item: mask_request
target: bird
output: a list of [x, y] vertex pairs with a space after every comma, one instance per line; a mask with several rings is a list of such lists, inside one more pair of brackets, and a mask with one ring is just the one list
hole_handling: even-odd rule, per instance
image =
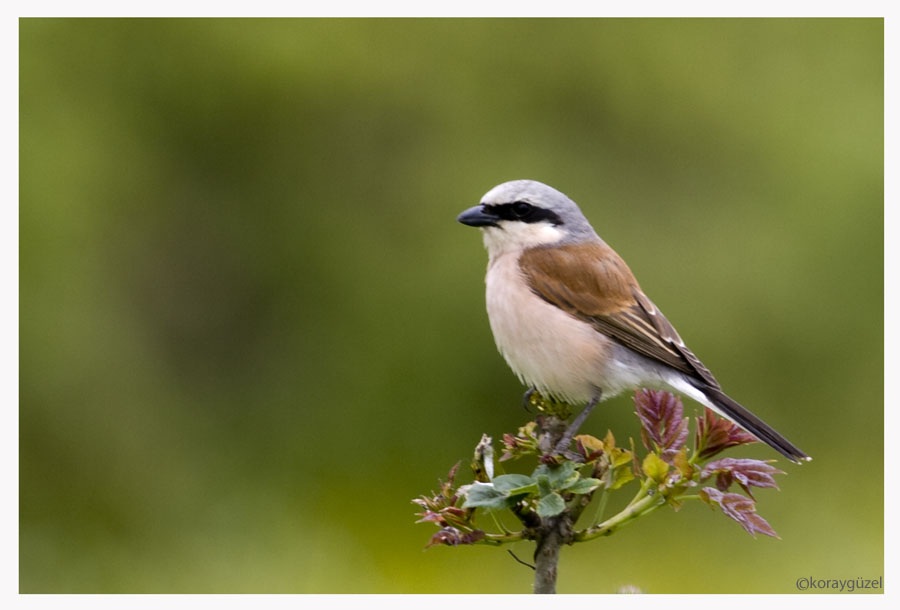
[[625, 391], [643, 387], [671, 390], [691, 398], [741, 427], [795, 464], [810, 460], [809, 456], [757, 416], [726, 394], [711, 372], [686, 345], [670, 322], [645, 294], [624, 260], [600, 237], [574, 201], [554, 188], [535, 180], [512, 180], [495, 186], [482, 197], [480, 204], [465, 210], [457, 217], [459, 223], [481, 229], [489, 260], [485, 277], [486, 310], [497, 348], [516, 376], [532, 391], [574, 405], [586, 405], [564, 437], [567, 441], [596, 405]]

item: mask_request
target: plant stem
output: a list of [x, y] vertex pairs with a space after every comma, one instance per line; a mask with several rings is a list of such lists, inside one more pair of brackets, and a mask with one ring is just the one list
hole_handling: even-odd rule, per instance
[[493, 534], [489, 533], [485, 535], [485, 537], [477, 541], [476, 544], [484, 544], [494, 546], [500, 546], [504, 544], [520, 541], [526, 539], [524, 532], [511, 532], [503, 534]]
[[556, 517], [548, 519], [544, 519], [540, 530], [535, 553], [535, 578], [533, 592], [537, 594], [556, 594], [557, 569], [559, 558], [559, 553], [562, 542], [562, 538], [560, 529], [561, 518]]
[[[568, 510], [560, 515], [542, 518], [535, 530], [536, 549], [534, 557], [535, 561], [535, 577], [533, 590], [535, 594], [555, 593], [558, 569], [560, 547], [571, 540], [571, 530]], [[549, 454], [557, 448], [566, 431], [566, 420], [556, 414], [545, 413], [537, 418], [538, 426], [538, 444], [543, 454]]]
[[652, 494], [642, 488], [642, 492], [623, 510], [609, 519], [597, 525], [578, 532], [574, 535], [573, 540], [578, 542], [585, 541], [608, 535], [612, 533], [619, 528], [655, 510], [665, 504], [665, 498], [660, 494]]

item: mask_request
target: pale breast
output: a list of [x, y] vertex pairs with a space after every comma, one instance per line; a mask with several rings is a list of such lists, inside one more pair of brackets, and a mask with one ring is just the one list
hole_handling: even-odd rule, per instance
[[541, 299], [528, 288], [519, 269], [517, 252], [506, 252], [491, 258], [486, 278], [486, 302], [490, 324], [498, 348], [511, 368], [524, 383], [569, 402], [580, 403], [587, 402], [604, 386], [607, 373], [605, 366], [611, 346], [609, 340], [599, 334], [588, 324], [577, 319]]

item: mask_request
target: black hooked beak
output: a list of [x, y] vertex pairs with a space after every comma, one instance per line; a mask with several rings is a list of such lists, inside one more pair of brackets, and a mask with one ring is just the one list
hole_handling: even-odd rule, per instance
[[498, 217], [490, 212], [486, 206], [480, 205], [468, 209], [461, 213], [457, 219], [460, 223], [470, 226], [477, 227], [498, 227]]

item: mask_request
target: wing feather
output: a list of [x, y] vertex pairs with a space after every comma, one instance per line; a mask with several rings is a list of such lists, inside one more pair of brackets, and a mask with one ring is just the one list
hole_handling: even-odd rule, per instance
[[653, 360], [669, 366], [714, 388], [720, 387], [711, 373], [686, 346], [672, 325], [641, 290], [632, 273], [623, 260], [608, 246], [601, 242], [531, 249], [522, 254], [519, 260], [520, 269], [533, 292], [549, 303], [590, 324], [598, 331], [640, 354]]

